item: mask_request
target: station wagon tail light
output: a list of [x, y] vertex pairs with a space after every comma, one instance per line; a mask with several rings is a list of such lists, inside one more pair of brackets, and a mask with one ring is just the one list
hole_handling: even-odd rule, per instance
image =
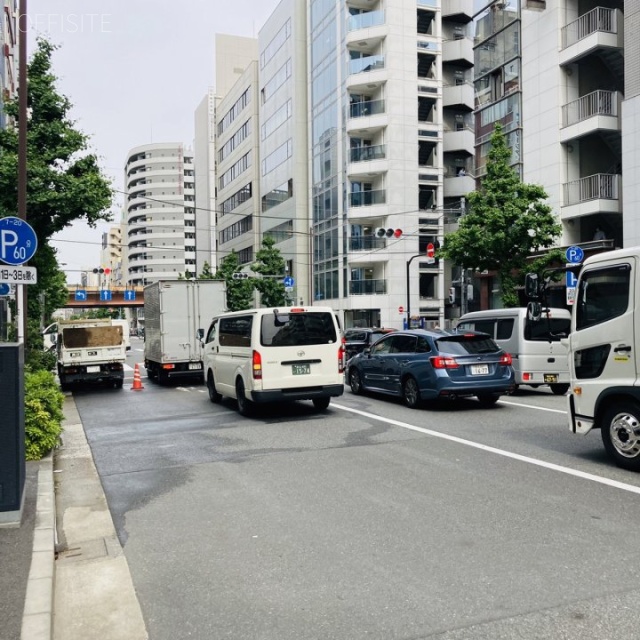
[[346, 341], [344, 337], [342, 337], [341, 344], [338, 353], [338, 365], [339, 373], [344, 373], [345, 363], [345, 345]]
[[262, 379], [262, 371], [261, 356], [258, 351], [254, 350], [252, 354], [252, 371], [253, 379], [258, 380]]
[[508, 366], [512, 365], [512, 358], [510, 354], [506, 353], [500, 357], [499, 364], [501, 365]]
[[459, 368], [459, 365], [455, 358], [440, 356], [435, 356], [430, 358], [430, 362], [435, 369], [452, 369]]

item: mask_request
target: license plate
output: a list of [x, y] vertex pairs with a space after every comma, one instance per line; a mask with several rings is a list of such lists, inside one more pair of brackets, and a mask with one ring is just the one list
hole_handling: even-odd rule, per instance
[[558, 381], [558, 375], [556, 374], [544, 374], [543, 379], [545, 383], [557, 383]]
[[299, 375], [310, 374], [310, 365], [308, 364], [296, 364], [292, 365], [292, 374], [295, 375]]
[[100, 372], [100, 366], [98, 365], [91, 365], [86, 368], [87, 373], [95, 373]]
[[199, 363], [190, 363], [189, 365], [189, 369], [192, 370], [200, 370], [201, 368], [201, 364]]
[[471, 374], [474, 375], [485, 375], [489, 374], [489, 369], [488, 365], [472, 365], [471, 368]]

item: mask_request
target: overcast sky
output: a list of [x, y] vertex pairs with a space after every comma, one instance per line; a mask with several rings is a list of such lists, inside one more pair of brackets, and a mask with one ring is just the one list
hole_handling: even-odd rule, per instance
[[[210, 86], [214, 86], [214, 37], [216, 33], [254, 37], [277, 5], [279, 0], [28, 0], [28, 56], [34, 49], [36, 35], [44, 35], [60, 47], [53, 55], [53, 71], [59, 77], [57, 87], [74, 105], [71, 115], [78, 128], [90, 136], [93, 151], [99, 156], [105, 174], [112, 179], [116, 189], [123, 190], [123, 167], [128, 149], [149, 142], [178, 141], [192, 147], [194, 112]], [[110, 225], [101, 225], [95, 230], [82, 223], [55, 236], [54, 243], [70, 284], [80, 282], [80, 270], [98, 266], [101, 235]], [[114, 220], [119, 221], [123, 195], [118, 193], [113, 208]]]

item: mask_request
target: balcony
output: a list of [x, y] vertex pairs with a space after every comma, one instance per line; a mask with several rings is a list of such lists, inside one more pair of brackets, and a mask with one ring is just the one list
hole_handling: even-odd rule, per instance
[[562, 111], [562, 128], [560, 132], [560, 141], [565, 142], [582, 137], [600, 131], [621, 132], [620, 111], [621, 96], [620, 92], [597, 90], [563, 106]]
[[[442, 3], [442, 18], [464, 23], [470, 22], [473, 18], [474, 13], [473, 6], [473, 0], [448, 0]], [[420, 5], [420, 0], [418, 0], [418, 5]]]
[[[348, 167], [348, 174], [375, 174], [383, 172], [387, 170], [387, 163], [382, 161], [386, 160], [386, 145], [376, 145], [372, 146], [363, 146], [355, 148], [351, 148], [349, 152], [349, 161], [351, 166]], [[352, 166], [357, 164], [359, 166]]]
[[347, 46], [353, 50], [365, 52], [371, 52], [379, 47], [387, 35], [388, 28], [385, 22], [385, 12], [381, 10], [379, 11], [372, 11], [350, 16], [348, 21], [346, 41]]
[[353, 236], [349, 238], [349, 251], [356, 252], [378, 250], [386, 248], [386, 238], [381, 238], [371, 235], [367, 235], [363, 236]]
[[387, 78], [387, 74], [385, 70], [385, 55], [373, 55], [360, 58], [353, 59], [349, 61], [349, 74], [346, 80], [347, 89], [353, 92], [365, 91], [368, 93], [376, 89], [386, 82]]
[[447, 63], [456, 64], [461, 67], [470, 68], [474, 65], [474, 61], [473, 42], [471, 38], [459, 38], [461, 39], [447, 40], [443, 42], [442, 51], [442, 57], [443, 63]]
[[463, 176], [457, 176], [453, 175], [444, 177], [444, 198], [460, 198], [475, 190], [476, 186], [474, 177], [467, 174]]
[[623, 31], [624, 19], [622, 12], [615, 9], [597, 7], [562, 28], [561, 35], [561, 47], [559, 62], [561, 66], [576, 62], [598, 49], [618, 49], [622, 51], [624, 47], [624, 35]]
[[463, 109], [469, 111], [473, 111], [474, 107], [474, 88], [472, 83], [466, 82], [459, 84], [443, 86], [443, 108], [454, 108]]
[[353, 280], [349, 282], [349, 295], [385, 295], [387, 292], [386, 280], [372, 280], [368, 279], [366, 280]]
[[384, 204], [386, 203], [386, 190], [382, 189], [378, 190], [360, 191], [349, 193], [349, 208], [366, 207]]
[[443, 149], [444, 153], [453, 152], [463, 152], [469, 155], [474, 155], [475, 151], [475, 132], [471, 129], [466, 127], [460, 130], [445, 130], [443, 140]]
[[366, 133], [370, 134], [380, 130], [387, 126], [388, 120], [385, 110], [385, 100], [372, 100], [349, 104], [349, 117], [347, 123], [347, 132], [357, 129], [362, 134]]
[[616, 174], [596, 174], [563, 184], [563, 204], [561, 214], [562, 220], [601, 213], [621, 213], [621, 176]]

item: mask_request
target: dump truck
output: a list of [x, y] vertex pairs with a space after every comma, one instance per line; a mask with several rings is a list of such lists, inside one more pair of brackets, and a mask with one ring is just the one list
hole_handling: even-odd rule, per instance
[[190, 379], [196, 382], [203, 382], [203, 346], [201, 338], [214, 315], [226, 310], [226, 289], [225, 282], [220, 280], [161, 280], [144, 287], [144, 316], [145, 320], [144, 347], [144, 362], [148, 377], [152, 380], [160, 382], [177, 379]]
[[58, 321], [56, 348], [58, 376], [62, 390], [68, 389], [71, 385], [81, 383], [102, 383], [111, 384], [117, 388], [122, 388], [124, 380], [124, 366], [126, 358], [126, 345], [124, 339], [122, 326], [107, 318], [101, 319]]

